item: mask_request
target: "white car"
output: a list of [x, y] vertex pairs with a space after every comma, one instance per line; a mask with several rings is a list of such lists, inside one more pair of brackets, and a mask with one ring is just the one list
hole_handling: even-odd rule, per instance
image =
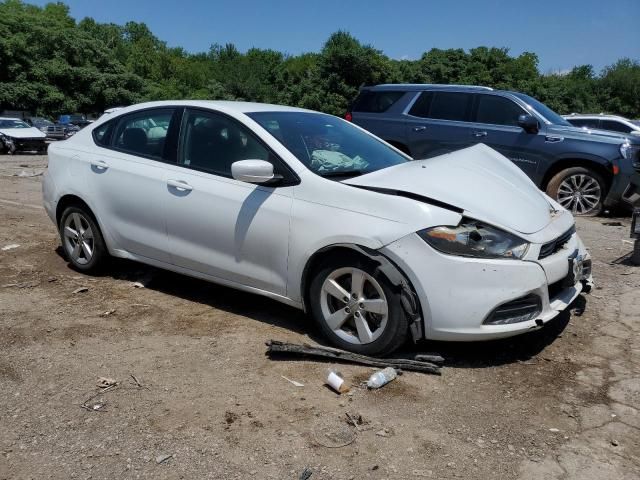
[[[336, 117], [303, 109], [251, 103], [200, 101], [164, 101], [126, 107], [102, 118], [65, 141], [51, 144], [43, 188], [45, 210], [58, 227], [66, 256], [76, 269], [87, 272], [103, 266], [109, 255], [126, 258], [266, 296], [310, 312], [328, 339], [338, 347], [366, 354], [389, 354], [408, 338], [467, 341], [505, 337], [537, 329], [567, 307], [591, 279], [591, 259], [575, 230], [573, 215], [541, 192], [517, 166], [487, 146], [479, 145], [425, 161], [415, 161], [359, 127]], [[167, 125], [163, 139], [146, 131], [144, 125]]]
[[571, 113], [573, 114], [562, 116], [573, 125], [577, 127], [582, 127], [586, 129], [597, 129], [617, 132], [627, 134], [640, 135], [640, 120], [631, 120], [617, 115], [595, 114], [581, 114]]
[[7, 153], [12, 154], [18, 151], [36, 151], [40, 153], [45, 152], [47, 148], [46, 139], [46, 134], [34, 127], [19, 119], [15, 118], [0, 117], [0, 153]]

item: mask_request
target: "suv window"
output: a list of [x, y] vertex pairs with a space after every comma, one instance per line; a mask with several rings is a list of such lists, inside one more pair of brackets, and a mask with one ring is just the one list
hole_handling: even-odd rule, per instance
[[518, 126], [518, 117], [523, 114], [527, 113], [524, 109], [511, 100], [501, 96], [493, 95], [479, 94], [478, 99], [476, 118], [476, 122], [481, 123], [497, 125]]
[[161, 160], [163, 157], [165, 142], [174, 111], [171, 107], [166, 109], [155, 109], [138, 112], [121, 117], [115, 130], [113, 145], [117, 149], [134, 155], [138, 155], [155, 159]]
[[434, 96], [433, 92], [422, 92], [414, 103], [409, 112], [410, 115], [418, 117], [427, 118], [429, 114], [429, 111], [433, 97]]
[[414, 116], [435, 119], [461, 121], [468, 121], [472, 103], [473, 94], [458, 92], [423, 92], [414, 104], [409, 113]]
[[577, 127], [585, 127], [591, 129], [595, 129], [599, 128], [599, 120], [597, 119], [571, 119], [570, 117], [569, 121], [571, 124]]
[[381, 113], [386, 111], [404, 95], [404, 92], [400, 91], [362, 91], [355, 100], [351, 111], [371, 113]]
[[601, 122], [601, 129], [606, 130], [620, 132], [625, 133], [629, 133], [633, 130], [630, 127], [623, 123], [618, 121], [612, 120], [606, 120], [602, 119]]
[[270, 157], [270, 151], [244, 127], [225, 116], [211, 112], [196, 110], [187, 110], [183, 118], [181, 148], [181, 156], [179, 164], [195, 169], [224, 176], [231, 177], [231, 166], [235, 161], [250, 159], [258, 159], [274, 162], [274, 172], [278, 173], [277, 165]]

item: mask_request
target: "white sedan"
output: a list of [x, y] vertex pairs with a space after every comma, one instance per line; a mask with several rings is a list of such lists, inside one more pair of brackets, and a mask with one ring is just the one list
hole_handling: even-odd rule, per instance
[[165, 101], [129, 106], [105, 116], [67, 140], [51, 144], [43, 188], [45, 209], [58, 228], [65, 253], [75, 269], [88, 272], [104, 266], [110, 256], [126, 258], [266, 296], [310, 312], [328, 339], [336, 346], [364, 354], [387, 355], [408, 339], [476, 340], [506, 337], [539, 328], [568, 306], [591, 280], [591, 260], [576, 232], [572, 215], [542, 192], [511, 162], [483, 144], [428, 160], [415, 161], [357, 126], [333, 116], [296, 108], [251, 103], [200, 101]]
[[47, 149], [46, 138], [46, 134], [34, 127], [19, 119], [15, 118], [0, 117], [0, 153], [7, 153], [12, 154], [18, 151], [36, 151], [43, 154]]

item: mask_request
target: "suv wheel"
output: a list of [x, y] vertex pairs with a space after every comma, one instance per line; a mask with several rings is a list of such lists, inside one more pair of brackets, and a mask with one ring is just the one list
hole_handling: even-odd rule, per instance
[[80, 206], [72, 206], [65, 209], [60, 220], [59, 231], [65, 255], [74, 268], [83, 272], [98, 272], [108, 254], [102, 235], [92, 214]]
[[589, 168], [583, 167], [572, 167], [561, 171], [551, 178], [547, 186], [546, 193], [553, 198], [560, 204], [575, 215], [582, 216], [594, 216], [600, 214], [603, 208], [603, 202], [605, 194], [605, 182], [599, 174]]
[[357, 258], [344, 257], [331, 263], [318, 271], [314, 276], [309, 290], [311, 312], [322, 331], [331, 343], [340, 348], [365, 355], [383, 355], [388, 354], [400, 347], [406, 340], [408, 332], [408, 322], [401, 305], [399, 294], [395, 292], [389, 280], [372, 265]]

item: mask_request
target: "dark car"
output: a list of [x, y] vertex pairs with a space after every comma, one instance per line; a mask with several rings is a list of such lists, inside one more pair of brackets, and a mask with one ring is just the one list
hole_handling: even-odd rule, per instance
[[640, 139], [611, 132], [591, 131], [575, 127], [545, 105], [530, 96], [516, 92], [495, 90], [488, 87], [447, 85], [395, 84], [362, 88], [346, 117], [416, 159], [424, 159], [467, 147], [477, 143], [483, 143], [502, 153], [517, 165], [542, 189], [576, 215], [594, 215], [600, 213], [603, 208], [626, 204], [620, 200], [634, 170], [640, 171]]
[[41, 117], [30, 117], [26, 119], [27, 123], [36, 128], [37, 128], [46, 135], [47, 138], [54, 139], [64, 139], [66, 138], [64, 126], [56, 124], [49, 120], [45, 118]]

